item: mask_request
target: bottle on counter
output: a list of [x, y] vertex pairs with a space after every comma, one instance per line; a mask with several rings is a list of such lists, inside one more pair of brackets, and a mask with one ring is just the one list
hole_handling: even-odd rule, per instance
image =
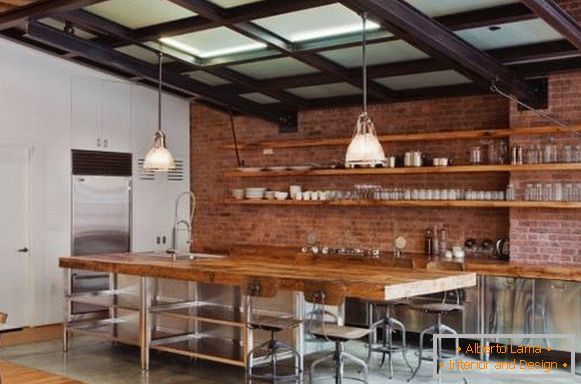
[[426, 255], [431, 256], [434, 254], [433, 239], [432, 231], [429, 229], [426, 230], [425, 243], [425, 250], [424, 250]]
[[432, 243], [433, 254], [438, 254], [439, 252], [438, 226], [436, 223], [433, 228], [432, 235], [433, 233], [433, 245]]
[[439, 239], [439, 252], [440, 256], [444, 257], [446, 253], [447, 249], [447, 235], [446, 230], [442, 229], [440, 232]]

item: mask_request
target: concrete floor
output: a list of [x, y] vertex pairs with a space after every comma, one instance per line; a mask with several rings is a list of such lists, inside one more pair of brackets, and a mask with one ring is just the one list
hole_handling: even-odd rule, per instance
[[[196, 361], [173, 355], [153, 352], [151, 358], [151, 370], [147, 373], [142, 373], [139, 367], [139, 352], [136, 348], [121, 346], [114, 346], [110, 343], [96, 340], [92, 338], [78, 337], [72, 340], [68, 355], [62, 355], [60, 341], [55, 341], [12, 347], [0, 351], [0, 358], [19, 364], [76, 379], [92, 384], [178, 384], [193, 383], [216, 384], [240, 384], [244, 382], [243, 369], [202, 361]], [[369, 384], [389, 383], [404, 384], [409, 376], [409, 371], [400, 355], [394, 358], [395, 377], [390, 381], [385, 374], [385, 370], [378, 369], [378, 361], [374, 360], [372, 365]], [[497, 383], [516, 384], [547, 383], [547, 378], [537, 379], [479, 379], [470, 380], [479, 384]], [[437, 383], [431, 376], [431, 363], [424, 364], [413, 383]], [[352, 343], [347, 350], [361, 357], [365, 356], [363, 344]], [[574, 379], [550, 379], [551, 383], [581, 384], [581, 376]], [[408, 351], [413, 367], [417, 363], [412, 351]], [[442, 383], [462, 383], [462, 380], [442, 380]], [[320, 383], [328, 383], [331, 381], [320, 381]]]

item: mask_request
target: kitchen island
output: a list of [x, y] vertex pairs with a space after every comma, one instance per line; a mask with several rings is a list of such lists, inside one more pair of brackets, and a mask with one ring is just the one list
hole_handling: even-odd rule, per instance
[[[64, 350], [68, 349], [68, 333], [93, 335], [140, 346], [142, 369], [149, 369], [149, 348], [241, 366], [246, 365], [248, 347], [252, 342], [246, 331], [243, 312], [239, 306], [233, 306], [230, 310], [209, 314], [193, 300], [170, 303], [159, 303], [157, 295], [151, 294], [150, 285], [154, 285], [158, 279], [167, 279], [228, 286], [243, 286], [248, 279], [265, 277], [276, 279], [281, 290], [301, 292], [306, 282], [340, 282], [346, 286], [346, 296], [366, 300], [390, 300], [471, 287], [476, 284], [476, 274], [472, 272], [430, 271], [423, 269], [408, 270], [384, 266], [379, 260], [327, 259], [315, 258], [295, 252], [274, 251], [269, 254], [247, 251], [233, 252], [221, 258], [207, 258], [204, 254], [194, 260], [173, 260], [167, 255], [140, 253], [111, 254], [81, 257], [64, 257], [59, 259], [59, 266], [68, 270], [76, 269], [109, 273], [113, 276], [122, 275], [137, 276], [140, 280], [138, 306], [123, 306], [115, 296], [110, 307], [114, 311], [131, 309], [138, 313], [139, 325], [136, 330], [122, 320], [119, 324], [117, 314], [105, 319], [68, 318], [64, 334]], [[196, 338], [196, 329], [178, 334], [168, 334], [152, 325], [151, 315], [162, 313], [195, 321], [209, 321], [215, 324], [235, 326], [242, 330], [242, 343], [225, 357], [221, 354], [208, 354], [203, 348], [213, 348], [211, 343], [204, 344]], [[91, 292], [74, 297], [67, 292], [68, 299], [118, 294], [115, 288], [106, 292]], [[302, 343], [302, 326], [295, 342]], [[184, 313], [184, 309], [194, 307], [197, 311]], [[295, 309], [296, 314], [300, 315], [303, 311]], [[192, 340], [196, 340], [196, 345], [192, 347]]]

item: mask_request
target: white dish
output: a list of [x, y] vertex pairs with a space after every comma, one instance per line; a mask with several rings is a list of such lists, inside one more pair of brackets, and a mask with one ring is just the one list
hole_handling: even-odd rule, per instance
[[309, 165], [297, 165], [295, 166], [291, 166], [287, 167], [291, 170], [296, 171], [307, 171], [312, 169], [313, 167]]
[[264, 197], [269, 200], [273, 200], [275, 197], [276, 192], [274, 191], [267, 191], [264, 193]]
[[232, 195], [234, 198], [239, 200], [244, 198], [245, 193], [244, 189], [232, 189]]
[[270, 171], [273, 171], [278, 172], [287, 170], [289, 168], [286, 166], [270, 166], [266, 168]]
[[262, 171], [265, 168], [261, 167], [240, 167], [237, 169], [241, 172], [248, 173], [254, 173]]
[[287, 199], [289, 194], [286, 192], [275, 192], [275, 198], [278, 200], [285, 200]]

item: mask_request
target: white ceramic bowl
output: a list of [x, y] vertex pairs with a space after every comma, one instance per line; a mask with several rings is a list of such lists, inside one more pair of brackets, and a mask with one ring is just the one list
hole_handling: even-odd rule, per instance
[[273, 191], [267, 191], [264, 193], [264, 197], [269, 200], [273, 200], [275, 197], [275, 193], [277, 192]]
[[286, 192], [275, 192], [275, 198], [278, 200], [285, 200], [287, 199], [289, 194]]
[[239, 200], [244, 198], [245, 193], [244, 189], [232, 189], [232, 194], [233, 198], [234, 198]]

